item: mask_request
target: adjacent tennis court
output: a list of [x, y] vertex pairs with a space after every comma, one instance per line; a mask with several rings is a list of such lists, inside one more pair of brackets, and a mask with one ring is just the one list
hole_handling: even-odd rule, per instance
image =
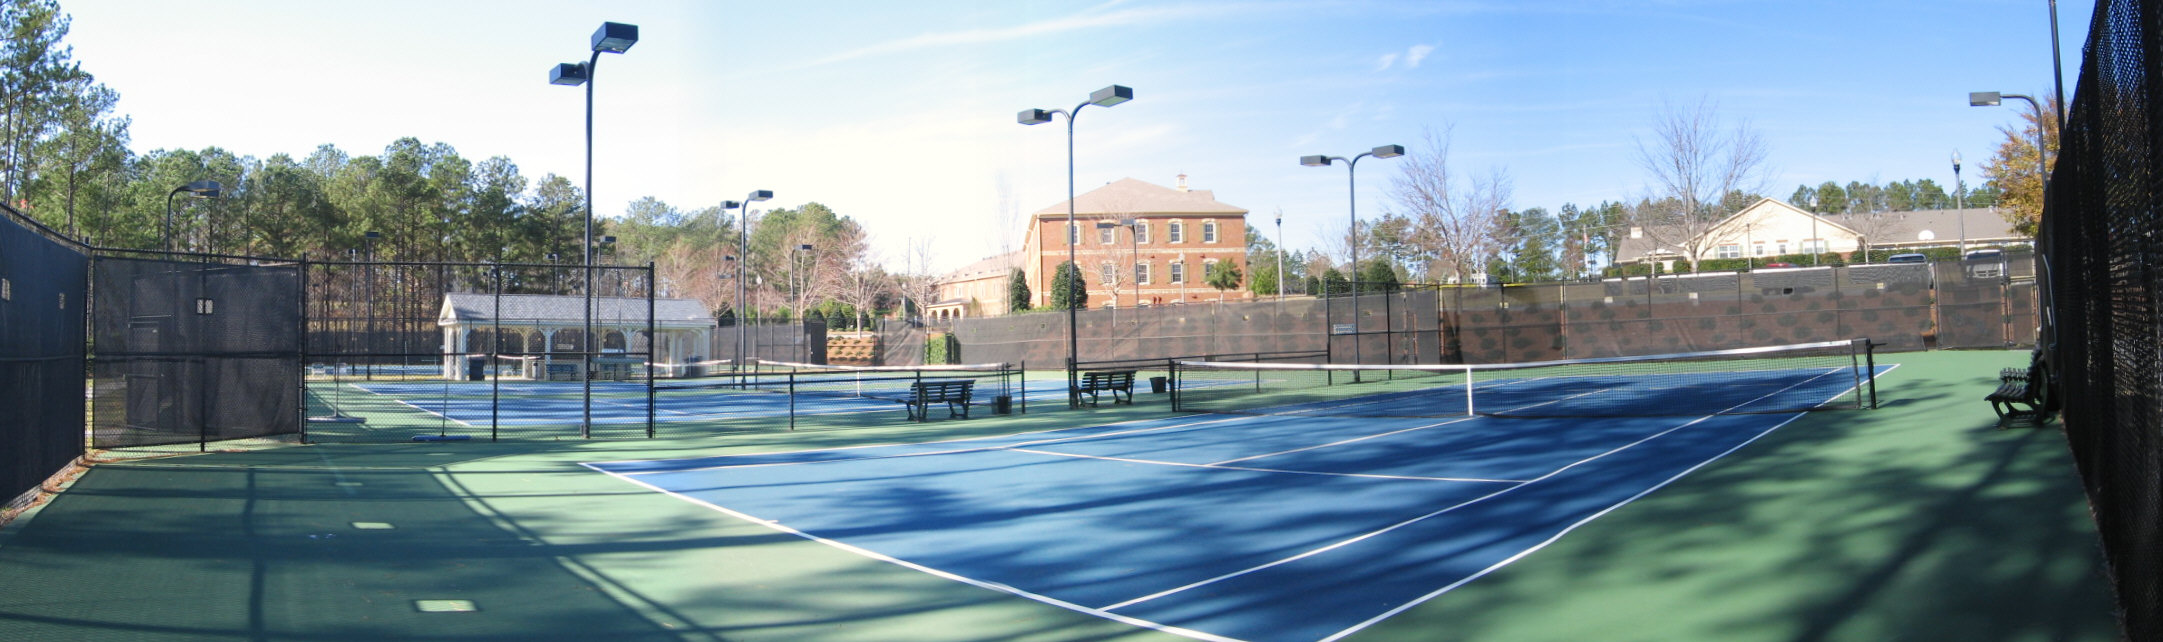
[[[1781, 403], [1803, 409], [1856, 395], [1854, 366], [1738, 369], [1729, 364], [1724, 378], [1748, 380], [1747, 394], [1664, 400], [1664, 411], [1602, 420], [1390, 417], [1386, 407], [1427, 408], [1421, 395], [1380, 385], [1335, 386], [1337, 398], [1251, 408], [1253, 416], [1196, 415], [991, 438], [846, 449], [588, 464], [597, 470], [785, 532], [943, 577], [1134, 625], [1205, 639], [1324, 640], [1348, 635], [1487, 574], [1580, 526], [1771, 432], [1799, 415], [1762, 412]], [[1529, 406], [1548, 406], [1559, 398], [1527, 399], [1528, 377], [1483, 385]], [[1209, 366], [1219, 376], [1196, 388], [1222, 398], [1244, 392], [1223, 375], [1234, 366]], [[1429, 396], [1463, 395], [1464, 384], [1414, 377]], [[1294, 378], [1297, 369], [1258, 367], [1255, 388]], [[1569, 385], [1564, 400], [1608, 389]], [[1639, 380], [1661, 387], [1659, 374], [1640, 373]], [[1701, 378], [1717, 370], [1700, 366], [1684, 377]]]

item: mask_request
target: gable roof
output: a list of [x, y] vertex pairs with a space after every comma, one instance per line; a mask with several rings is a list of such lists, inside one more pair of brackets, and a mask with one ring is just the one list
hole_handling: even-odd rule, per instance
[[[1850, 235], [1864, 237], [1871, 246], [1950, 244], [1960, 237], [1963, 229], [1969, 242], [1998, 243], [2028, 239], [2012, 228], [1996, 208], [1979, 208], [1882, 212], [1865, 212], [1816, 215], [1776, 199], [1766, 198], [1713, 225], [1706, 234], [1716, 236], [1723, 234], [1729, 226], [1746, 215], [1761, 216], [1768, 207], [1779, 213], [1815, 217], [1822, 224]], [[1640, 238], [1622, 237], [1616, 251], [1616, 261], [1627, 262], [1641, 260], [1652, 254], [1672, 255], [1680, 253], [1680, 248], [1664, 246], [1654, 239], [1660, 235], [1648, 233]], [[1920, 237], [1927, 231], [1934, 240], [1925, 240]]]
[[[501, 322], [524, 326], [584, 323], [584, 296], [507, 294], [501, 296]], [[447, 293], [439, 321], [440, 325], [496, 323], [496, 297], [490, 294], [474, 293]], [[656, 325], [671, 327], [703, 327], [715, 325], [715, 321], [704, 303], [695, 299], [661, 298], [653, 300], [653, 312]], [[615, 297], [594, 297], [596, 322], [643, 321], [647, 315], [647, 300], [643, 298]]]
[[[1245, 215], [1248, 210], [1216, 201], [1211, 190], [1178, 190], [1131, 178], [1124, 178], [1075, 197], [1073, 201], [1076, 215], [1216, 214], [1233, 215]], [[1037, 218], [1055, 216], [1064, 217], [1068, 211], [1067, 201], [1061, 201], [1032, 214]]]

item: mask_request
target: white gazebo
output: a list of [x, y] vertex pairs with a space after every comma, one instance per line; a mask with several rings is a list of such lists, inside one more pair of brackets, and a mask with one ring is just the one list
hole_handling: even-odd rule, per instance
[[[444, 377], [454, 379], [465, 377], [467, 357], [489, 355], [488, 337], [499, 333], [497, 353], [514, 355], [527, 365], [519, 370], [526, 378], [578, 378], [584, 360], [576, 358], [585, 321], [583, 296], [517, 294], [447, 293], [438, 319], [447, 348], [443, 365]], [[642, 377], [644, 361], [627, 353], [652, 351], [657, 376], [674, 376], [709, 350], [716, 322], [700, 300], [665, 298], [652, 300], [652, 331], [659, 336], [648, 336], [649, 299], [624, 297], [594, 297], [593, 323], [601, 355], [595, 361], [604, 378], [618, 378], [636, 367]], [[570, 353], [558, 360], [557, 351]]]

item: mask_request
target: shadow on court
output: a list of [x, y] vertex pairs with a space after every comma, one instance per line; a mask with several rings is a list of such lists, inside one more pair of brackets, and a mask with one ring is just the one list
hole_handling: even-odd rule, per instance
[[1994, 388], [1996, 368], [2026, 359], [2026, 353], [1971, 352], [1891, 356], [1907, 363], [1880, 384], [1892, 402], [1873, 412], [1814, 413], [1650, 496], [1601, 518], [1514, 566], [1372, 629], [1373, 639], [1608, 639], [1849, 640], [1855, 639], [2118, 640], [2092, 522], [2057, 427], [2000, 429], [1981, 396]]

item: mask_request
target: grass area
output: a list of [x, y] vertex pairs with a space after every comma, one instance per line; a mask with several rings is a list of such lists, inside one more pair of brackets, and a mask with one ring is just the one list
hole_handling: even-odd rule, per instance
[[[1142, 393], [1135, 404], [1073, 411], [1039, 400], [1028, 414], [907, 423], [894, 411], [808, 418], [792, 433], [771, 418], [676, 425], [656, 439], [614, 430], [584, 441], [544, 427], [504, 441], [290, 445], [96, 465], [50, 502], [0, 531], [0, 639], [487, 639], [1058, 640], [1161, 639], [1165, 636], [859, 557], [593, 473], [578, 462], [776, 451], [965, 438], [1166, 416], [1164, 396]], [[2056, 427], [1999, 429], [1984, 402], [1997, 368], [2025, 363], [2026, 352], [1942, 352], [1881, 355], [1898, 367], [1882, 381], [1883, 410], [1812, 414], [1493, 573], [1361, 632], [1354, 640], [1836, 640], [1857, 639], [2116, 640], [2091, 522]], [[373, 428], [401, 441], [424, 423], [409, 409], [361, 404]], [[471, 602], [472, 612], [436, 612], [440, 600]], [[1058, 373], [1031, 373], [1030, 380], [1057, 381]]]

